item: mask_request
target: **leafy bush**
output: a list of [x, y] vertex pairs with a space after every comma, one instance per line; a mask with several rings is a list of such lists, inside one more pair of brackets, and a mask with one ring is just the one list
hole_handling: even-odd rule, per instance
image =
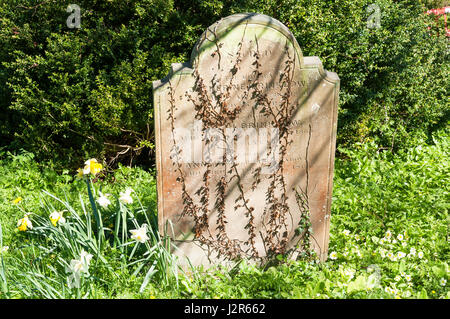
[[38, 159], [55, 159], [58, 164], [68, 163], [74, 166], [83, 158], [94, 156], [108, 158], [108, 163], [125, 159], [151, 165], [153, 143], [153, 108], [151, 81], [165, 76], [171, 63], [187, 61], [193, 46], [205, 28], [224, 16], [240, 12], [259, 12], [273, 16], [288, 26], [296, 37], [305, 55], [319, 55], [327, 69], [337, 72], [341, 79], [338, 143], [349, 148], [357, 142], [375, 141], [379, 148], [397, 149], [409, 147], [423, 134], [428, 134], [444, 124], [448, 110], [446, 97], [448, 66], [447, 41], [441, 36], [430, 36], [426, 25], [434, 25], [434, 19], [423, 14], [426, 6], [414, 0], [380, 0], [375, 2], [381, 9], [381, 28], [367, 28], [369, 0], [312, 1], [308, 0], [240, 0], [179, 1], [145, 0], [123, 1], [78, 1], [81, 11], [81, 29], [69, 29], [66, 25], [68, 2], [54, 2], [4, 0], [0, 6], [0, 141], [10, 149], [26, 149], [36, 154]]

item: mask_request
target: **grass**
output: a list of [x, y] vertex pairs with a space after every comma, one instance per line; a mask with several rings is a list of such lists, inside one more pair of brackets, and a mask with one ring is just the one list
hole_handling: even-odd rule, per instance
[[[75, 172], [55, 172], [51, 164], [39, 165], [28, 152], [17, 155], [0, 152], [0, 246], [10, 248], [1, 253], [0, 274], [0, 290], [2, 298], [348, 298], [449, 298], [449, 185], [449, 131], [441, 131], [434, 134], [432, 145], [425, 144], [425, 138], [417, 143], [417, 147], [395, 154], [377, 151], [377, 147], [369, 142], [352, 150], [340, 150], [346, 157], [336, 160], [329, 248], [330, 257], [324, 264], [313, 261], [287, 261], [275, 267], [264, 269], [243, 262], [233, 271], [218, 268], [207, 271], [197, 269], [185, 274], [175, 268], [165, 242], [156, 231], [156, 189], [154, 173], [138, 168], [121, 167], [104, 179], [88, 184], [93, 192], [89, 196], [86, 181], [74, 179]], [[69, 288], [67, 281], [70, 262], [79, 259], [83, 250], [93, 255], [87, 272], [81, 273], [80, 286]], [[145, 222], [148, 226], [149, 242], [142, 244], [130, 238], [130, 230], [139, 228]], [[17, 221], [29, 212], [34, 227], [31, 231], [17, 232]], [[65, 224], [53, 226], [48, 217], [53, 210], [64, 211]], [[111, 204], [107, 210], [95, 204], [100, 192], [110, 194]], [[132, 189], [133, 204], [124, 204], [119, 200], [120, 194], [128, 187]], [[17, 204], [12, 203], [18, 196], [23, 199]]]

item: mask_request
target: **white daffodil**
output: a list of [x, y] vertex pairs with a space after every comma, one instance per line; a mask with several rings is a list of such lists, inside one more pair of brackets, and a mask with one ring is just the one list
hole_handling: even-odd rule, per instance
[[74, 270], [77, 268], [80, 268], [77, 263], [77, 260], [72, 260], [70, 265], [67, 269], [66, 267], [66, 272], [71, 272], [67, 279], [67, 283], [69, 288], [80, 288], [81, 273], [82, 272]]
[[93, 256], [94, 255], [90, 254], [83, 250], [80, 255], [80, 259], [82, 262], [86, 270], [87, 271], [91, 260]]
[[111, 203], [109, 199], [107, 197], [111, 195], [109, 194], [102, 194], [100, 191], [100, 196], [97, 200], [98, 204], [103, 208], [106, 209]]
[[119, 200], [124, 203], [126, 204], [130, 204], [133, 203], [133, 200], [131, 196], [131, 193], [133, 190], [129, 188], [127, 188], [125, 192], [121, 192], [120, 195]]
[[59, 223], [65, 223], [65, 218], [63, 216], [63, 212], [53, 211], [49, 216], [51, 223], [55, 226]]
[[140, 228], [132, 230], [130, 230], [131, 234], [132, 234], [131, 238], [141, 243], [143, 243], [150, 239], [149, 238], [147, 235], [147, 225], [145, 224], [143, 224]]
[[72, 274], [68, 277], [68, 284], [69, 288], [73, 288], [74, 287], [79, 288], [80, 286], [80, 282], [81, 274], [83, 273], [88, 274], [89, 267], [90, 261], [91, 260], [93, 256], [83, 250], [80, 255], [80, 259], [72, 259], [69, 266], [65, 268], [67, 273], [68, 272]]
[[83, 250], [80, 255], [80, 258], [71, 260], [70, 267], [69, 265], [69, 270], [73, 272], [79, 272], [88, 273], [89, 265], [91, 260], [93, 256], [94, 255], [90, 254]]

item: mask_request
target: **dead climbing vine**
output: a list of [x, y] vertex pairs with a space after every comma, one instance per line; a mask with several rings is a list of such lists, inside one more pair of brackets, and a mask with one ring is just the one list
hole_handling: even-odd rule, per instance
[[[183, 205], [182, 217], [192, 217], [194, 224], [195, 239], [212, 249], [220, 255], [232, 260], [240, 259], [244, 257], [258, 260], [263, 263], [279, 255], [286, 255], [295, 250], [309, 251], [310, 224], [307, 192], [296, 192], [296, 199], [301, 216], [295, 237], [299, 238], [296, 247], [289, 248], [289, 219], [293, 220], [288, 204], [288, 194], [284, 168], [288, 147], [292, 143], [289, 128], [295, 107], [292, 100], [293, 81], [296, 65], [296, 56], [291, 54], [287, 42], [284, 48], [285, 58], [282, 71], [278, 79], [280, 88], [281, 101], [275, 102], [263, 88], [261, 54], [257, 38], [255, 38], [256, 49], [251, 52], [253, 70], [250, 75], [251, 79], [239, 99], [238, 103], [232, 104], [232, 98], [238, 93], [234, 84], [237, 75], [248, 75], [241, 72], [245, 31], [234, 55], [234, 61], [228, 71], [226, 78], [221, 78], [219, 70], [209, 82], [202, 78], [197, 66], [193, 72], [195, 83], [192, 89], [185, 92], [184, 96], [194, 105], [195, 119], [202, 122], [202, 139], [206, 144], [212, 143], [207, 134], [208, 129], [215, 129], [219, 134], [218, 138], [226, 150], [220, 163], [212, 163], [208, 160], [202, 165], [204, 169], [202, 182], [191, 196], [187, 190], [186, 177], [179, 157], [182, 151], [177, 145], [174, 134], [176, 120], [174, 115], [176, 110], [173, 85], [169, 80], [169, 102], [168, 119], [171, 124], [173, 161], [178, 175], [177, 181], [181, 184]], [[278, 161], [267, 165], [275, 167], [269, 175], [262, 176], [262, 166], [255, 167], [252, 172], [253, 180], [249, 189], [245, 188], [237, 160], [235, 155], [230, 156], [226, 129], [232, 127], [234, 122], [242, 112], [243, 106], [252, 103], [252, 116], [255, 125], [257, 111], [269, 120], [272, 127], [277, 129], [280, 143]], [[235, 186], [238, 194], [234, 201], [234, 213], [246, 217], [245, 227], [248, 237], [245, 241], [230, 238], [227, 231], [228, 223], [226, 213], [227, 195]], [[255, 223], [255, 209], [250, 203], [250, 195], [260, 187], [263, 178], [270, 181], [265, 193], [265, 208], [262, 214], [262, 226], [258, 229]], [[223, 44], [219, 42], [213, 30], [208, 30], [214, 34], [214, 39], [205, 39], [214, 42], [215, 49], [210, 56], [216, 59], [220, 71]], [[216, 213], [215, 236], [211, 234], [209, 215]], [[212, 169], [219, 169], [224, 172], [212, 186]], [[256, 244], [258, 234], [263, 244], [265, 257], [258, 251]], [[216, 200], [212, 204], [212, 195]], [[268, 154], [273, 151], [269, 147]], [[199, 200], [194, 200], [193, 195]]]

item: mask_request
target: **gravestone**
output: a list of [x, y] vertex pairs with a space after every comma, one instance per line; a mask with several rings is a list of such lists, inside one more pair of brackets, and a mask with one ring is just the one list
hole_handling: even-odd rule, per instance
[[170, 236], [177, 247], [175, 254], [187, 257], [193, 265], [207, 266], [243, 258], [263, 262], [279, 255], [297, 258], [307, 254], [312, 248], [322, 261], [327, 258], [336, 133], [339, 80], [337, 74], [323, 70], [319, 57], [304, 57], [296, 40], [286, 26], [271, 17], [258, 14], [235, 14], [219, 21], [209, 27], [195, 45], [189, 63], [173, 64], [167, 77], [154, 83], [154, 97], [159, 231]]

